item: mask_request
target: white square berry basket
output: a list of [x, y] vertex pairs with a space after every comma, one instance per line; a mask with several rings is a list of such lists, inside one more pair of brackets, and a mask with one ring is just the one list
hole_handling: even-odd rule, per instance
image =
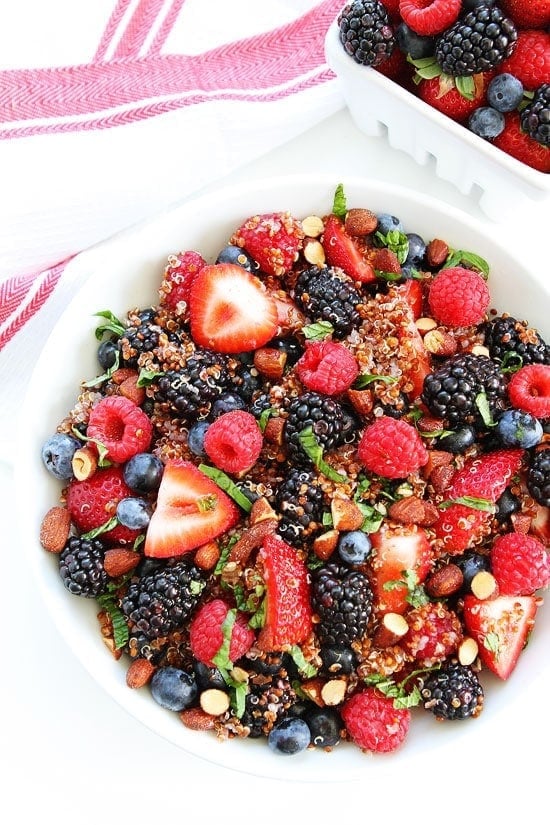
[[547, 210], [550, 204], [550, 175], [536, 170], [515, 159], [435, 109], [374, 69], [358, 64], [345, 51], [339, 39], [339, 27], [336, 19], [327, 32], [325, 50], [327, 63], [338, 78], [343, 96], [355, 123], [361, 131], [370, 136], [381, 136], [387, 133], [388, 142], [394, 148], [404, 151], [422, 165], [427, 165], [433, 158], [437, 176], [450, 182], [464, 195], [479, 196], [479, 206], [488, 217], [496, 222], [504, 221], [525, 206], [531, 207], [538, 202]]

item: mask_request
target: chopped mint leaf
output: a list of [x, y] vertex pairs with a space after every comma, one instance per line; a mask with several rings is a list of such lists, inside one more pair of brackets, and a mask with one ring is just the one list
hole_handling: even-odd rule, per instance
[[93, 539], [102, 534], [107, 532], [116, 527], [119, 523], [117, 517], [112, 517], [101, 525], [89, 531], [81, 536], [82, 538], [89, 539]]
[[324, 511], [322, 515], [322, 521], [321, 519], [322, 526], [327, 527], [332, 527], [333, 525], [333, 521], [331, 513], [328, 512], [328, 511]]
[[496, 423], [493, 418], [490, 408], [487, 396], [485, 392], [479, 392], [475, 398], [475, 404], [484, 422], [485, 426], [490, 427], [496, 426]]
[[204, 464], [200, 464], [198, 469], [200, 470], [212, 480], [225, 492], [244, 510], [249, 513], [253, 505], [249, 500], [241, 491], [233, 481], [222, 471]]
[[504, 354], [501, 363], [501, 373], [516, 373], [523, 365], [523, 360], [522, 356], [514, 351], [509, 351]]
[[115, 360], [113, 365], [103, 374], [87, 381], [82, 383], [82, 387], [87, 388], [97, 386], [109, 380], [115, 372], [119, 369], [120, 359], [120, 353], [117, 351], [115, 354]]
[[384, 514], [382, 513], [373, 506], [357, 500], [357, 504], [364, 518], [360, 528], [364, 533], [373, 533], [378, 531], [384, 519]]
[[229, 610], [222, 624], [222, 643], [218, 651], [212, 660], [216, 666], [221, 670], [232, 670], [233, 664], [229, 657], [230, 647], [233, 628], [237, 615], [237, 610], [233, 608]]
[[430, 601], [425, 591], [423, 586], [419, 584], [418, 576], [415, 571], [410, 569], [402, 571], [402, 578], [397, 580], [390, 580], [383, 585], [383, 589], [390, 591], [399, 588], [406, 587], [407, 593], [405, 600], [414, 607], [420, 607]]
[[438, 430], [427, 432], [419, 430], [419, 434], [424, 438], [439, 438], [443, 439], [451, 435], [454, 435], [454, 431], [442, 429]]
[[317, 440], [313, 431], [312, 427], [308, 427], [299, 432], [298, 437], [303, 450], [306, 454], [313, 462], [317, 469], [328, 478], [338, 483], [344, 483], [348, 478], [335, 470], [326, 463], [323, 457], [323, 449]]
[[332, 212], [335, 215], [341, 218], [345, 218], [347, 211], [347, 202], [344, 190], [343, 184], [338, 184], [336, 188], [333, 201]]
[[256, 611], [249, 620], [248, 625], [253, 629], [259, 629], [263, 628], [265, 624], [266, 612], [267, 605], [266, 604], [266, 599], [264, 598]]
[[232, 536], [230, 540], [222, 547], [218, 561], [214, 570], [214, 575], [216, 576], [221, 575], [223, 569], [227, 563], [231, 552], [231, 550], [238, 540], [239, 536]]
[[104, 333], [109, 332], [114, 334], [118, 337], [120, 337], [127, 331], [124, 325], [111, 311], [105, 310], [107, 311], [101, 311], [94, 313], [95, 317], [105, 318], [105, 323], [100, 324], [96, 329], [95, 334], [97, 340], [101, 340]]
[[490, 268], [487, 261], [474, 253], [462, 250], [450, 250], [449, 254], [442, 269], [454, 267], [466, 264], [471, 268], [476, 270], [485, 280], [488, 278]]
[[262, 411], [258, 421], [258, 424], [262, 433], [264, 432], [269, 418], [274, 416], [278, 416], [278, 409], [270, 407]]
[[192, 580], [189, 585], [189, 588], [192, 595], [200, 595], [200, 594], [206, 585], [205, 582], [201, 581]]
[[400, 280], [402, 276], [400, 272], [392, 272], [375, 269], [376, 278], [377, 277], [388, 282], [396, 281]]
[[386, 247], [395, 253], [400, 264], [403, 264], [407, 257], [409, 249], [409, 242], [407, 235], [397, 230], [391, 230], [385, 235], [378, 231], [375, 234], [375, 239], [379, 242], [381, 246]]
[[320, 341], [324, 339], [333, 333], [334, 329], [333, 325], [328, 321], [319, 321], [302, 327], [302, 332], [307, 340], [311, 342]]
[[117, 599], [114, 592], [110, 588], [107, 592], [98, 597], [97, 601], [99, 605], [109, 616], [112, 624], [115, 649], [120, 649], [126, 644], [129, 638], [129, 629], [124, 616], [117, 603]]
[[407, 709], [418, 706], [421, 702], [422, 698], [419, 688], [415, 685], [409, 694], [396, 696], [393, 703], [394, 709]]
[[314, 677], [318, 671], [312, 664], [307, 662], [300, 647], [297, 645], [292, 645], [288, 651], [295, 664], [299, 671], [304, 677], [309, 678]]
[[460, 504], [469, 508], [476, 510], [492, 513], [496, 513], [496, 505], [488, 499], [466, 495], [444, 501], [439, 504], [440, 509], [446, 509], [454, 504]]
[[353, 385], [353, 389], [362, 389], [377, 381], [387, 384], [391, 384], [397, 381], [397, 377], [383, 375], [363, 373], [356, 380]]
[[142, 368], [140, 372], [136, 383], [137, 387], [146, 387], [153, 383], [156, 378], [162, 376], [163, 372], [159, 372]]

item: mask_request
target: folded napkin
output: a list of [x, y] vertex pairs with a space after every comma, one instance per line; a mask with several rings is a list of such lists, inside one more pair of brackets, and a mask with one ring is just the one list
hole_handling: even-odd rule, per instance
[[158, 212], [314, 126], [344, 105], [335, 79], [324, 59], [324, 37], [344, 0], [97, 0], [88, 4], [74, 4], [73, 0], [21, 0], [9, 11], [0, 36], [0, 167], [2, 171], [2, 196], [0, 200], [0, 371], [11, 389], [2, 393], [3, 420], [15, 414], [20, 393], [42, 341], [79, 285], [64, 275], [66, 265], [74, 256], [123, 229]]

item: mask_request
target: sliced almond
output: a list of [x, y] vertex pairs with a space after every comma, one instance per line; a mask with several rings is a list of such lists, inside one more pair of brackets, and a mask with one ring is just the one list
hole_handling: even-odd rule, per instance
[[339, 537], [339, 532], [336, 530], [329, 530], [314, 539], [313, 546], [313, 551], [317, 557], [324, 561], [326, 561], [332, 554], [336, 548]]
[[345, 698], [347, 687], [346, 681], [339, 679], [333, 679], [324, 684], [321, 690], [321, 698], [324, 704], [328, 706], [334, 706], [340, 704]]
[[408, 632], [409, 627], [405, 618], [400, 614], [392, 612], [388, 612], [383, 616], [380, 624], [377, 628], [374, 635], [373, 642], [375, 646], [381, 648], [390, 647], [398, 643], [401, 638]]
[[254, 525], [262, 521], [276, 518], [276, 514], [269, 502], [265, 497], [260, 497], [254, 501], [249, 516], [250, 524]]
[[321, 267], [325, 265], [326, 261], [325, 251], [321, 243], [317, 240], [305, 240], [303, 252], [305, 260], [314, 266]]
[[495, 577], [488, 571], [481, 570], [473, 578], [470, 585], [471, 591], [475, 597], [481, 600], [487, 599], [497, 594], [498, 586]]
[[458, 650], [458, 661], [464, 666], [472, 665], [478, 655], [478, 644], [472, 637], [465, 637], [460, 644]]
[[96, 472], [98, 459], [96, 452], [87, 446], [76, 450], [72, 459], [72, 468], [74, 476], [78, 481], [82, 481], [91, 477]]
[[212, 716], [220, 716], [228, 710], [230, 705], [230, 700], [228, 694], [223, 690], [212, 688], [204, 691], [200, 694], [199, 701], [200, 706], [204, 712]]
[[436, 328], [438, 324], [436, 320], [430, 317], [421, 317], [416, 320], [415, 324], [418, 330], [422, 335]]
[[324, 224], [321, 217], [314, 215], [310, 215], [302, 220], [302, 228], [306, 237], [313, 238], [319, 237], [324, 232]]

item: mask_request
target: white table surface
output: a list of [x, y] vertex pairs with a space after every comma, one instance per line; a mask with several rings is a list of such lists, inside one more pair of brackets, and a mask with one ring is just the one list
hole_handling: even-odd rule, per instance
[[[66, 646], [44, 606], [18, 546], [17, 526], [9, 516], [14, 512], [11, 466], [0, 463], [0, 483], [2, 490], [2, 568], [0, 576], [2, 627], [0, 693], [0, 810], [4, 823], [34, 822], [39, 818], [58, 823], [167, 823], [188, 821], [191, 813], [205, 822], [278, 822], [303, 818], [324, 822], [344, 816], [350, 821], [421, 822], [423, 806], [428, 816], [444, 823], [481, 821], [483, 812], [510, 822], [516, 815], [527, 821], [529, 816], [547, 817], [548, 737], [540, 754], [533, 753], [533, 740], [541, 709], [548, 708], [548, 698], [529, 697], [528, 685], [517, 685], [528, 696], [524, 716], [503, 723], [501, 743], [491, 764], [481, 764], [462, 737], [453, 753], [447, 783], [432, 783], [420, 763], [407, 775], [396, 776], [392, 788], [372, 787], [366, 758], [364, 781], [326, 785], [287, 783], [245, 775], [204, 762], [185, 753], [142, 726], [102, 691]], [[460, 208], [486, 221], [476, 205], [436, 176], [432, 168], [420, 167], [406, 155], [390, 148], [384, 138], [367, 138], [358, 131], [344, 109], [316, 128], [227, 177], [222, 183], [241, 182], [260, 176], [319, 170], [339, 175], [355, 173], [415, 188]], [[541, 207], [514, 217], [508, 226], [487, 225], [518, 252], [549, 223], [548, 201]], [[530, 249], [533, 262], [540, 253]]]

